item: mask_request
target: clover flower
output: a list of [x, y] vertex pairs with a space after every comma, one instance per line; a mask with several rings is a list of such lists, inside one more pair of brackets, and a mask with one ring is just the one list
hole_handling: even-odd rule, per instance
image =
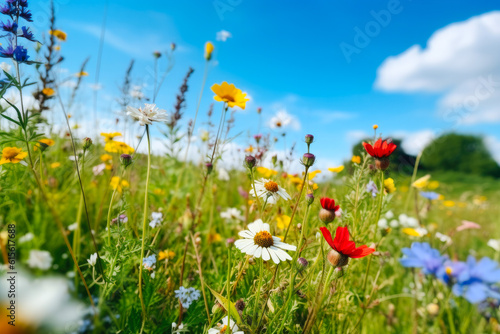
[[175, 297], [179, 299], [181, 303], [183, 308], [188, 309], [189, 307], [192, 303], [200, 298], [200, 291], [192, 287], [186, 289], [186, 288], [182, 286], [181, 285], [179, 289], [174, 291], [175, 293]]
[[248, 230], [243, 230], [238, 233], [243, 239], [239, 239], [234, 243], [236, 247], [246, 254], [257, 258], [261, 258], [265, 261], [272, 259], [274, 263], [279, 264], [281, 261], [292, 260], [292, 257], [287, 253], [284, 250], [296, 251], [296, 246], [290, 245], [286, 243], [282, 242], [280, 238], [271, 235], [269, 224], [263, 223], [261, 219], [255, 220], [255, 222], [248, 224]]

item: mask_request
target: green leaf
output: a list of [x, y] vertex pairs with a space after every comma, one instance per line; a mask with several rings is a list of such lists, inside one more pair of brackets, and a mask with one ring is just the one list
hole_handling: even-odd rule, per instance
[[[228, 300], [217, 292], [205, 284], [220, 304], [224, 306], [224, 308], [227, 308], [228, 302]], [[238, 325], [241, 325], [241, 319], [239, 315], [235, 306], [235, 304], [231, 303], [229, 312], [231, 317], [235, 320]]]
[[16, 121], [8, 116], [7, 116], [2, 113], [0, 115], [10, 121], [20, 126], [22, 125], [17, 121]]

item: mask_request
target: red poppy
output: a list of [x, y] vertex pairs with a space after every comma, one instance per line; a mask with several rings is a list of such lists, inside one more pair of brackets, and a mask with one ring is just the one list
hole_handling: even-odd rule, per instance
[[372, 253], [376, 250], [365, 245], [356, 248], [354, 241], [349, 240], [350, 237], [349, 232], [347, 227], [338, 227], [336, 231], [335, 239], [332, 240], [331, 232], [325, 227], [321, 227], [320, 229], [325, 239], [332, 249], [333, 249], [339, 253], [350, 258], [362, 258]]
[[362, 143], [367, 153], [373, 157], [377, 158], [378, 159], [389, 157], [397, 147], [393, 142], [389, 142], [386, 140], [382, 141], [381, 137], [375, 143], [373, 146], [371, 144], [363, 142], [364, 143]]
[[339, 208], [339, 205], [335, 205], [335, 200], [330, 198], [324, 197], [320, 199], [320, 202], [323, 209], [336, 212]]

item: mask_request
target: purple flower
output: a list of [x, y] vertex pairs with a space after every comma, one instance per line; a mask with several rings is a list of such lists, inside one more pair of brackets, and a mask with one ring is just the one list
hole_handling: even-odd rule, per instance
[[5, 58], [11, 58], [13, 57], [14, 49], [12, 45], [13, 44], [9, 44], [6, 49], [0, 46], [0, 57]]
[[2, 30], [7, 32], [16, 33], [17, 31], [18, 26], [17, 23], [9, 20], [8, 19], [6, 23], [1, 22], [1, 28]]
[[16, 8], [10, 3], [8, 1], [5, 5], [1, 5], [0, 8], [0, 13], [6, 15], [12, 16], [16, 12]]
[[425, 198], [431, 200], [437, 200], [440, 196], [441, 195], [435, 192], [420, 192], [420, 195]]
[[37, 41], [34, 36], [34, 34], [30, 31], [28, 27], [22, 26], [22, 35], [19, 35], [19, 37], [23, 37], [33, 42], [37, 42]]
[[438, 271], [442, 266], [444, 262], [447, 258], [446, 256], [442, 256], [438, 250], [431, 248], [428, 243], [413, 242], [410, 248], [403, 248], [402, 251], [405, 256], [401, 260], [400, 258], [400, 262], [404, 267], [417, 268], [421, 268], [425, 274], [436, 275]]
[[370, 180], [366, 187], [366, 191], [371, 193], [374, 198], [377, 196], [378, 192], [379, 192], [377, 187], [373, 180]]
[[33, 22], [32, 17], [32, 13], [26, 8], [28, 7], [22, 7], [21, 12], [20, 10], [19, 16], [23, 18], [24, 19], [29, 22]]
[[477, 262], [475, 258], [469, 255], [464, 270], [457, 276], [457, 280], [452, 289], [457, 296], [462, 296], [470, 302], [473, 303], [479, 303], [486, 300], [488, 298], [500, 299], [500, 294], [497, 288], [492, 285], [500, 282], [500, 270], [499, 265], [497, 262], [486, 257]]
[[29, 59], [29, 57], [27, 53], [27, 48], [26, 50], [23, 46], [19, 46], [18, 44], [14, 50], [13, 55], [13, 59], [20, 63], [25, 62]]

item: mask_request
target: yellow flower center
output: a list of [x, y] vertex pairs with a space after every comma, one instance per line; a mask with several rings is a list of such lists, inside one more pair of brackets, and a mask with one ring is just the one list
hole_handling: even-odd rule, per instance
[[279, 120], [278, 123], [277, 121], [275, 125], [278, 127], [281, 127], [282, 125], [282, 124]]
[[20, 150], [16, 148], [5, 148], [2, 153], [3, 158], [7, 160], [11, 160], [15, 158], [20, 152]]
[[453, 271], [451, 267], [447, 266], [445, 270], [446, 270], [446, 274], [449, 276], [451, 275]]
[[271, 234], [269, 232], [265, 231], [260, 231], [255, 235], [254, 240], [255, 244], [259, 245], [259, 246], [267, 248], [271, 247], [274, 243], [274, 241]]
[[220, 333], [225, 333], [227, 329], [227, 327], [229, 326], [225, 325], [221, 328]]
[[277, 183], [273, 181], [269, 181], [265, 183], [264, 186], [267, 191], [274, 193], [278, 192], [279, 188]]

